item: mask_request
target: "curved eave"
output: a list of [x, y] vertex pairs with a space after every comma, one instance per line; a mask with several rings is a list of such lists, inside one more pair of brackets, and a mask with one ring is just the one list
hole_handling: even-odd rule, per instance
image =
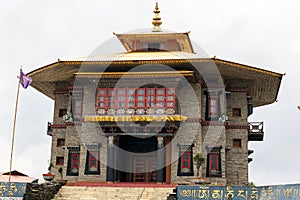
[[53, 99], [55, 98], [54, 92], [56, 88], [56, 83], [59, 82], [67, 81], [71, 81], [73, 77], [73, 74], [77, 72], [79, 68], [79, 66], [75, 64], [76, 65], [66, 65], [64, 61], [59, 61], [43, 67], [35, 70], [27, 74], [33, 80], [30, 86], [31, 86], [40, 92], [44, 94], [50, 98]]
[[248, 84], [248, 95], [253, 97], [253, 103], [254, 107], [262, 106], [265, 105], [270, 104], [276, 101], [278, 94], [283, 74], [278, 73], [258, 68], [227, 61], [218, 59], [213, 59], [217, 66], [224, 79], [240, 79], [247, 80]]
[[[177, 59], [164, 57], [164, 59], [158, 59], [147, 57], [147, 59], [133, 60], [127, 60], [125, 59], [113, 61], [108, 60], [90, 61], [79, 60], [75, 61], [59, 61], [33, 71], [27, 74], [29, 76], [33, 79], [31, 86], [54, 100], [54, 95], [55, 87], [57, 82], [71, 82], [74, 78], [74, 74], [78, 72], [78, 70], [86, 72], [92, 72], [101, 67], [108, 67], [106, 66], [117, 67], [123, 66], [130, 67], [145, 64], [161, 64], [181, 66], [181, 64], [200, 64], [200, 67], [206, 63], [210, 64], [215, 63], [220, 73], [224, 79], [245, 79], [249, 81], [248, 90], [248, 94], [253, 97], [254, 106], [260, 106], [273, 103], [277, 98], [278, 93], [283, 74], [281, 74], [266, 70], [241, 64], [236, 63], [219, 59], [201, 58], [179, 58]], [[84, 70], [85, 68], [89, 70]]]

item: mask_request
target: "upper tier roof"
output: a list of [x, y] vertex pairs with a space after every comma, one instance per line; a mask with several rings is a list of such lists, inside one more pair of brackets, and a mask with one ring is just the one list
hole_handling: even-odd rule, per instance
[[127, 51], [127, 52], [142, 51], [179, 51], [191, 53], [195, 53], [194, 52], [189, 36], [189, 32], [183, 33], [174, 33], [165, 31], [159, 32], [152, 32], [148, 31], [150, 32], [139, 33], [121, 34], [116, 34], [116, 35], [120, 41]]
[[[155, 64], [162, 64], [171, 67], [170, 71], [174, 72], [174, 69], [183, 73], [194, 74], [195, 80], [200, 81], [202, 77], [216, 74], [220, 75], [225, 83], [231, 80], [243, 80], [243, 86], [247, 91], [249, 96], [253, 96], [253, 106], [259, 106], [272, 103], [276, 100], [282, 77], [282, 74], [277, 73], [262, 69], [232, 62], [213, 58], [206, 58], [194, 52], [188, 33], [176, 33], [163, 30], [159, 27], [162, 23], [159, 14], [158, 4], [156, 4], [153, 21], [154, 28], [151, 31], [147, 30], [116, 35], [125, 48], [127, 52], [105, 55], [90, 56], [77, 59], [71, 59], [61, 60], [33, 71], [28, 74], [33, 80], [31, 86], [54, 100], [57, 82], [64, 82], [67, 84], [72, 85], [76, 77], [82, 78], [87, 75], [97, 77], [100, 73], [105, 72], [113, 73], [117, 72], [122, 75], [120, 72], [126, 72], [139, 65], [148, 64], [152, 65], [147, 68], [147, 77], [150, 73], [157, 74], [160, 70], [152, 66]], [[168, 76], [168, 71], [164, 74]]]

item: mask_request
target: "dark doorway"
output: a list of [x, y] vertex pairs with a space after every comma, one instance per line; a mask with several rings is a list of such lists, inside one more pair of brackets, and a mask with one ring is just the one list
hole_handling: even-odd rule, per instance
[[149, 137], [145, 138], [129, 136], [119, 136], [119, 147], [125, 151], [130, 153], [120, 154], [118, 161], [118, 165], [125, 169], [124, 171], [119, 171], [119, 177], [121, 182], [156, 182], [157, 168], [157, 137]]

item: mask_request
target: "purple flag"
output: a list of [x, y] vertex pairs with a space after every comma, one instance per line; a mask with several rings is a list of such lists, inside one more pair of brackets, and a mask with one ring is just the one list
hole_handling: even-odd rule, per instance
[[31, 78], [25, 75], [22, 71], [21, 69], [20, 76], [20, 83], [23, 87], [25, 89], [31, 84], [32, 80]]

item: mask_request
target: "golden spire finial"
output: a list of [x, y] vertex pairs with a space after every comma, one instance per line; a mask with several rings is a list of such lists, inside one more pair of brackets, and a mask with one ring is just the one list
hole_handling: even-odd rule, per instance
[[161, 19], [159, 15], [160, 11], [158, 6], [158, 2], [156, 2], [155, 10], [153, 11], [154, 13], [153, 21], [152, 23], [154, 26], [152, 32], [160, 32], [161, 30], [160, 25], [162, 24]]

